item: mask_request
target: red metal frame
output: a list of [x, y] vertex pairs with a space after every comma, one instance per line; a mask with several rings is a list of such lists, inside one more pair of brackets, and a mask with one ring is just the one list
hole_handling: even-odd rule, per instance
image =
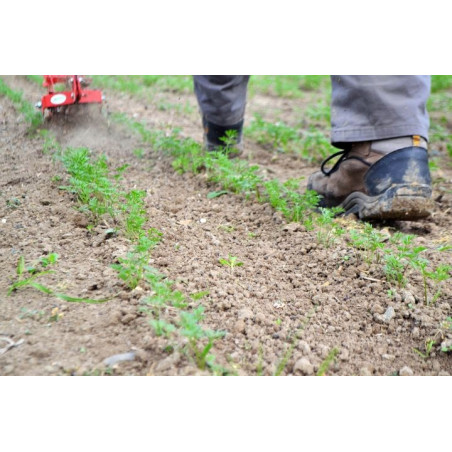
[[[41, 104], [42, 112], [44, 113], [46, 109], [52, 109], [67, 105], [70, 105], [80, 103], [102, 103], [102, 92], [99, 90], [89, 90], [82, 87], [89, 84], [91, 80], [78, 75], [44, 75], [43, 86], [48, 89], [48, 94], [42, 97]], [[67, 85], [70, 87], [70, 91], [55, 92], [55, 84], [62, 83]]]

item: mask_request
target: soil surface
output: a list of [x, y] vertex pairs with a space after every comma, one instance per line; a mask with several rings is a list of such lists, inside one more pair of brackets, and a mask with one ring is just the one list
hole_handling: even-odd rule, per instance
[[[202, 129], [194, 95], [165, 92], [154, 97], [138, 98], [105, 90], [107, 101], [102, 115], [84, 110], [45, 124], [64, 147], [87, 146], [96, 154], [105, 153], [112, 168], [128, 164], [122, 183], [128, 189], [145, 190], [149, 226], [163, 232], [163, 240], [153, 252], [150, 264], [176, 283], [174, 287], [187, 295], [207, 290], [209, 294], [201, 300], [205, 310], [204, 327], [228, 332], [212, 349], [218, 363], [238, 375], [274, 375], [279, 367], [281, 375], [315, 375], [334, 348], [338, 353], [327, 369], [326, 375], [452, 375], [452, 355], [441, 351], [441, 344], [452, 338], [442, 325], [452, 314], [452, 289], [450, 280], [445, 282], [440, 299], [430, 307], [423, 303], [421, 278], [411, 280], [407, 288], [391, 298], [381, 268], [362, 269], [353, 258], [354, 251], [342, 240], [328, 249], [318, 243], [315, 231], [307, 231], [301, 224], [289, 224], [269, 206], [231, 195], [208, 199], [207, 194], [216, 189], [201, 176], [175, 173], [169, 158], [152, 151], [139, 137], [108, 119], [111, 112], [121, 112], [156, 129], [180, 128], [183, 135], [201, 141]], [[147, 315], [140, 310], [140, 300], [145, 294], [141, 286], [130, 292], [110, 266], [131, 249], [131, 243], [123, 237], [107, 235], [108, 224], [102, 224], [90, 232], [73, 196], [59, 188], [62, 183], [56, 176], [66, 178], [64, 169], [45, 151], [43, 138], [27, 134], [28, 124], [7, 98], [0, 98], [0, 349], [15, 345], [0, 354], [0, 375], [210, 375], [198, 369], [179, 343], [170, 348], [166, 339], [154, 336]], [[415, 235], [416, 244], [432, 247], [451, 242], [452, 164], [444, 149], [435, 149], [441, 164], [433, 173], [435, 209], [431, 218], [421, 221], [375, 225], [391, 234], [397, 231]], [[53, 252], [60, 255], [55, 273], [43, 276], [39, 281], [72, 296], [111, 300], [101, 304], [68, 303], [28, 287], [6, 295], [14, 280], [20, 255], [29, 264]], [[281, 179], [306, 176], [317, 169], [293, 155], [272, 152], [246, 140], [243, 158], [259, 165], [267, 175]], [[310, 101], [255, 95], [248, 100], [247, 121], [256, 113], [294, 123]], [[33, 104], [43, 95], [43, 88], [20, 76], [4, 77], [5, 81]], [[243, 264], [232, 271], [219, 263], [219, 259], [236, 255]], [[451, 253], [428, 256], [434, 263], [450, 263]], [[180, 109], [162, 109], [162, 99], [169, 105], [180, 105]], [[107, 359], [126, 353], [125, 360]], [[435, 341], [427, 354], [427, 342]], [[353, 218], [343, 223], [353, 225]]]

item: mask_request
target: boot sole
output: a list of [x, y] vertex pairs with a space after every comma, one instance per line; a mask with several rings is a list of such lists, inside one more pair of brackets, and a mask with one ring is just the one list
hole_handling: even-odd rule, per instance
[[388, 189], [380, 195], [371, 197], [361, 192], [351, 193], [341, 204], [345, 211], [345, 215], [356, 214], [362, 220], [405, 220], [412, 221], [430, 217], [434, 204], [431, 198], [431, 187], [427, 185], [423, 186], [403, 185], [396, 185]]

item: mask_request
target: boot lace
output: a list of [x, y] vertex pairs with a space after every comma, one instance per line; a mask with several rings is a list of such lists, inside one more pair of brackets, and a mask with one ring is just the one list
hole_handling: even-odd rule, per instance
[[[372, 165], [360, 157], [356, 156], [348, 156], [352, 148], [349, 148], [338, 152], [330, 156], [323, 161], [321, 165], [321, 170], [324, 175], [329, 176], [338, 170], [341, 163], [345, 160], [357, 160], [370, 167]], [[333, 167], [329, 170], [325, 170], [325, 165], [331, 160], [339, 156], [341, 157], [336, 161]]]

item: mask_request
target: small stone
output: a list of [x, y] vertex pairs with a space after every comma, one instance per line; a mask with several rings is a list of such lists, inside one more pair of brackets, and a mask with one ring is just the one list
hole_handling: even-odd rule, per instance
[[395, 315], [395, 311], [393, 307], [391, 305], [390, 308], [389, 306], [383, 316], [383, 318], [384, 322], [388, 323], [392, 320]]
[[135, 352], [128, 352], [130, 353], [126, 353], [114, 355], [107, 358], [103, 361], [103, 364], [108, 367], [111, 367], [118, 363], [128, 361], [133, 361], [135, 358]]
[[313, 366], [307, 358], [303, 357], [296, 362], [294, 366], [294, 373], [298, 373], [297, 372], [301, 373], [306, 376], [310, 376], [314, 374], [314, 368]]
[[404, 366], [401, 370], [400, 368], [399, 375], [402, 376], [412, 376], [414, 375], [413, 371], [410, 367], [406, 366]]
[[384, 354], [383, 353], [382, 358], [389, 361], [393, 361], [395, 360], [395, 356], [390, 354]]
[[202, 224], [203, 224], [207, 222], [207, 220], [208, 219], [202, 218], [198, 221]]

